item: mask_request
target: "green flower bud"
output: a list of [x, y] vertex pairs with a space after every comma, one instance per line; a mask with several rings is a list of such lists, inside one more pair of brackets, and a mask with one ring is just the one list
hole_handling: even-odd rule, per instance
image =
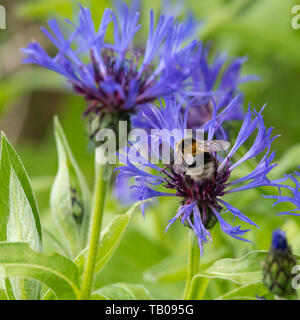
[[284, 297], [295, 294], [295, 291], [292, 286], [292, 281], [293, 277], [292, 270], [296, 263], [294, 256], [290, 247], [287, 242], [286, 236], [284, 232], [278, 229], [273, 232], [272, 245], [267, 256], [266, 260], [263, 265], [263, 282], [270, 292], [279, 296]]
[[57, 118], [55, 118], [55, 135], [58, 153], [58, 171], [51, 191], [50, 204], [53, 217], [59, 228], [58, 228], [68, 245], [71, 257], [75, 257], [86, 245], [89, 225], [90, 205], [90, 193], [84, 177], [72, 153], [62, 128]]
[[[87, 115], [86, 120], [86, 129], [89, 139], [95, 147], [101, 146], [101, 141], [97, 141], [97, 133], [102, 129], [111, 129], [115, 131], [116, 137], [116, 144], [121, 147], [127, 144], [126, 138], [123, 142], [123, 138], [118, 131], [119, 127], [119, 121], [126, 121], [128, 125], [127, 126], [127, 135], [130, 130], [130, 115], [126, 112], [112, 113], [108, 113], [104, 111], [100, 111], [96, 112], [92, 112]], [[121, 141], [118, 140], [121, 139]]]

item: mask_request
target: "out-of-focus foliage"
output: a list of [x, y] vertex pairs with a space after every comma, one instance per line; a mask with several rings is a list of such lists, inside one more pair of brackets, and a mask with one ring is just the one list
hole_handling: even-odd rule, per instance
[[[0, 127], [18, 151], [31, 179], [31, 184], [37, 197], [43, 228], [43, 244], [45, 253], [59, 252], [64, 255], [55, 238], [59, 237], [49, 209], [50, 190], [57, 170], [57, 157], [53, 132], [53, 115], [58, 115], [78, 164], [92, 188], [93, 174], [93, 153], [85, 134], [82, 113], [85, 101], [80, 97], [71, 94], [63, 79], [51, 72], [35, 66], [22, 65], [20, 48], [33, 38], [38, 40], [51, 51], [55, 52], [38, 28], [50, 18], [74, 18], [78, 11], [78, 0], [9, 0], [2, 2], [7, 12], [7, 30], [0, 30]], [[293, 30], [291, 26], [291, 8], [297, 1], [267, 0], [235, 1], [217, 0], [184, 1], [181, 18], [191, 9], [198, 19], [204, 20], [198, 34], [199, 38], [212, 43], [212, 51], [227, 51], [229, 56], [248, 55], [248, 60], [243, 69], [243, 74], [258, 74], [262, 81], [244, 84], [241, 88], [245, 93], [245, 107], [250, 101], [257, 109], [267, 102], [264, 118], [267, 126], [274, 126], [276, 134], [283, 135], [275, 141], [278, 163], [282, 164], [274, 174], [279, 176], [283, 173], [291, 173], [299, 164], [300, 155], [299, 142], [300, 130], [299, 121], [300, 111], [299, 107], [300, 99], [299, 81], [300, 71], [300, 30]], [[94, 289], [103, 288], [95, 293], [104, 298], [115, 289], [109, 286], [114, 283], [131, 289], [133, 295], [165, 299], [181, 298], [184, 284], [187, 253], [187, 229], [177, 222], [166, 234], [164, 230], [179, 204], [171, 199], [164, 199], [155, 204], [151, 205], [144, 220], [138, 209], [133, 215], [122, 240], [114, 255], [97, 276]], [[280, 226], [285, 231], [295, 253], [300, 255], [300, 218], [275, 215], [279, 208], [272, 208], [272, 201], [265, 199], [256, 191], [249, 191], [231, 201], [258, 224], [260, 229], [254, 229], [248, 233], [248, 239], [253, 241], [253, 245], [228, 238], [221, 232], [218, 224], [212, 231], [213, 243], [206, 245], [204, 255], [201, 259], [202, 272], [217, 260], [223, 258], [239, 258], [253, 250], [265, 250], [269, 248], [272, 230]], [[203, 299], [221, 299], [247, 295], [266, 294], [260, 284], [238, 284], [227, 279], [217, 279], [209, 280]], [[94, 19], [98, 23], [105, 7], [113, 5], [109, 0], [86, 0], [81, 3], [92, 8]], [[105, 226], [113, 217], [126, 211], [111, 194], [107, 202], [107, 211], [104, 221]], [[151, 7], [158, 12], [162, 7], [162, 1], [142, 0], [142, 21], [148, 21], [148, 12]], [[133, 286], [139, 283], [148, 289]]]

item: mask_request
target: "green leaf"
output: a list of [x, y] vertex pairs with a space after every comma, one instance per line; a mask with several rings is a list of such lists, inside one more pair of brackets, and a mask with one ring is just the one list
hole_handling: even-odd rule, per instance
[[254, 283], [261, 282], [262, 278], [262, 262], [266, 259], [267, 251], [258, 251], [252, 251], [248, 253], [240, 259], [231, 259], [227, 258], [216, 261], [213, 265], [204, 271], [196, 275], [195, 277], [217, 278], [221, 279], [230, 280], [236, 283], [241, 284], [249, 284]]
[[[95, 270], [97, 272], [99, 272], [109, 260], [113, 255], [119, 245], [122, 238], [135, 209], [141, 204], [146, 201], [136, 202], [125, 214], [115, 216], [111, 221], [101, 233], [100, 241], [97, 254]], [[80, 275], [83, 271], [84, 263], [87, 252], [87, 248], [85, 248], [75, 260], [75, 262], [79, 269]]]
[[[29, 179], [20, 159], [16, 152], [7, 140], [2, 132], [1, 143], [1, 159], [0, 163], [1, 171], [0, 177], [1, 211], [0, 217], [1, 225], [1, 240], [5, 240], [9, 242], [28, 242], [31, 249], [38, 251], [42, 250], [41, 236], [39, 216], [36, 201], [29, 182]], [[26, 300], [34, 300], [38, 299], [40, 291], [40, 284], [33, 280], [25, 279], [18, 279], [13, 278], [5, 280], [5, 286], [7, 295], [9, 299]]]
[[256, 284], [262, 282], [262, 264], [266, 257], [268, 251], [260, 251], [251, 251], [241, 258], [237, 259], [231, 259], [227, 258], [216, 261], [212, 266], [194, 276], [192, 282], [188, 298], [193, 300], [201, 299], [204, 295], [209, 282], [213, 279], [217, 279], [228, 280], [238, 284], [245, 285]]
[[28, 278], [34, 279], [48, 286], [54, 293], [58, 299], [76, 299], [79, 292], [79, 281], [78, 270], [75, 264], [67, 258], [56, 253], [50, 256], [34, 251], [29, 247], [27, 243], [6, 243], [2, 242], [0, 245], [0, 277], [3, 278], [9, 277]]
[[91, 299], [94, 300], [151, 300], [152, 298], [149, 292], [144, 286], [140, 285], [136, 285], [125, 283], [116, 283], [99, 289], [93, 292], [92, 295]]
[[246, 300], [244, 299], [251, 300], [257, 300], [256, 296], [261, 297], [265, 296], [268, 292], [267, 288], [261, 283], [257, 283], [255, 284], [247, 284], [234, 289], [215, 299], [218, 300], [226, 300], [241, 299]]
[[35, 197], [32, 190], [29, 180], [29, 178], [21, 161], [18, 155], [14, 149], [8, 141], [4, 133], [2, 131], [1, 136], [1, 149], [0, 172], [0, 241], [5, 241], [7, 237], [7, 233], [6, 229], [10, 210], [10, 179], [12, 168], [23, 190], [32, 211], [36, 227], [40, 239], [42, 239], [41, 226], [40, 222], [38, 209]]
[[90, 192], [84, 177], [77, 164], [71, 151], [62, 128], [57, 118], [54, 118], [54, 128], [58, 154], [58, 172], [52, 188], [50, 201], [51, 209], [54, 219], [58, 224], [68, 242], [73, 257], [77, 255], [86, 244], [89, 224], [90, 208], [91, 197]]
[[[32, 249], [39, 252], [42, 250], [41, 242], [36, 228], [32, 210], [20, 183], [13, 169], [11, 169], [10, 186], [10, 213], [7, 225], [7, 242], [18, 242], [27, 241]], [[11, 285], [11, 289], [15, 298], [18, 300], [38, 300], [40, 289], [40, 285], [35, 281], [27, 279], [10, 279]]]

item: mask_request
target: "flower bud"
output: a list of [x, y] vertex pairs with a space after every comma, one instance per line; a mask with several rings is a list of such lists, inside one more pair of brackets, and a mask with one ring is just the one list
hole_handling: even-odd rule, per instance
[[108, 113], [104, 111], [98, 111], [96, 112], [90, 112], [86, 117], [86, 131], [89, 139], [94, 145], [96, 147], [100, 146], [104, 142], [98, 141], [97, 137], [97, 133], [102, 129], [111, 129], [115, 132], [116, 136], [116, 146], [122, 147], [127, 144], [127, 140], [123, 141], [122, 137], [119, 131], [119, 121], [127, 121], [127, 135], [130, 130], [130, 114], [126, 112], [121, 111], [113, 113]]
[[272, 243], [268, 254], [266, 260], [263, 265], [263, 282], [270, 292], [277, 295], [284, 297], [284, 296], [291, 295], [295, 293], [295, 291], [292, 286], [292, 277], [293, 279], [292, 269], [295, 265], [296, 261], [294, 257], [290, 246], [288, 245], [285, 233], [279, 229], [278, 229], [273, 232]]
[[55, 135], [58, 153], [58, 171], [51, 191], [50, 204], [53, 217], [58, 226], [58, 230], [62, 233], [63, 237], [68, 243], [70, 254], [75, 257], [86, 244], [89, 224], [90, 204], [90, 193], [84, 177], [72, 153], [65, 135], [61, 126], [57, 118], [56, 117], [54, 123], [55, 131]]

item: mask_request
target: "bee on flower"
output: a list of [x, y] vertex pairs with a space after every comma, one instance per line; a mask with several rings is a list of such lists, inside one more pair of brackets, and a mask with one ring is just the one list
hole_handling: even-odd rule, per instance
[[[120, 162], [125, 164], [117, 168], [120, 177], [134, 178], [136, 182], [132, 187], [138, 191], [139, 200], [158, 197], [177, 197], [180, 201], [180, 206], [175, 216], [169, 222], [167, 229], [178, 219], [183, 224], [188, 226], [196, 233], [201, 254], [203, 250], [203, 245], [211, 238], [210, 231], [218, 222], [223, 232], [232, 237], [241, 240], [251, 242], [243, 237], [248, 230], [243, 230], [240, 225], [234, 226], [224, 219], [224, 212], [230, 212], [234, 216], [250, 225], [258, 227], [251, 219], [224, 199], [225, 195], [244, 191], [264, 186], [278, 186], [278, 181], [269, 179], [266, 175], [277, 165], [272, 163], [276, 152], [271, 152], [271, 144], [276, 137], [271, 136], [273, 128], [266, 128], [263, 119], [263, 107], [259, 112], [249, 107], [246, 113], [237, 137], [231, 148], [225, 140], [213, 143], [217, 131], [221, 128], [227, 113], [234, 109], [239, 102], [239, 98], [235, 97], [226, 108], [219, 113], [215, 110], [211, 119], [204, 127], [207, 139], [201, 142], [204, 159], [201, 176], [188, 175], [186, 171], [193, 166], [193, 161], [185, 163], [185, 167], [172, 164], [168, 164], [162, 167], [143, 158], [141, 163], [133, 163], [128, 155], [134, 146], [129, 146], [124, 153], [120, 155]], [[182, 104], [172, 98], [166, 98], [160, 109], [154, 106], [150, 107], [152, 115], [146, 119], [151, 124], [153, 129], [166, 129], [170, 130], [177, 129], [183, 133], [187, 126], [187, 111], [182, 118]], [[239, 166], [245, 162], [261, 155], [261, 159], [255, 168], [249, 173], [237, 179], [232, 179], [231, 174]], [[254, 142], [240, 159], [236, 159], [236, 153], [245, 142], [255, 136]], [[174, 151], [184, 136], [179, 134], [170, 141], [170, 148]], [[165, 137], [161, 136], [151, 140], [160, 145]], [[165, 191], [157, 190], [158, 186], [163, 187]], [[151, 150], [158, 147], [151, 143]], [[142, 210], [145, 215], [145, 209], [142, 204]], [[205, 149], [203, 145], [210, 146]], [[211, 147], [214, 143], [217, 147]], [[143, 115], [147, 117], [149, 113]]]

